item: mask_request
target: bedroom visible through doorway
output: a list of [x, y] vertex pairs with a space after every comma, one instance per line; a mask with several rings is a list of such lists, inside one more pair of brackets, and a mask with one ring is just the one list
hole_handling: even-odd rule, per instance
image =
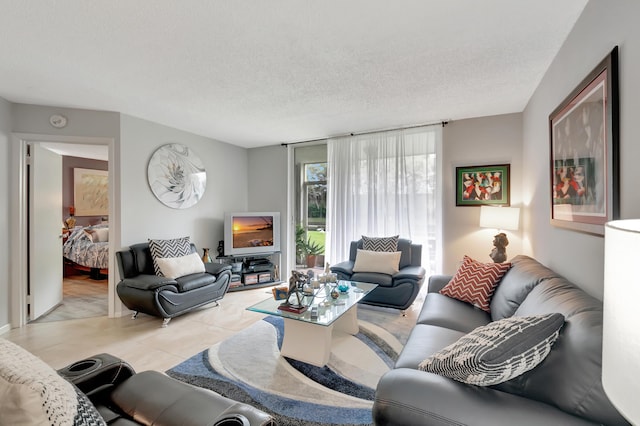
[[[88, 145], [73, 143], [47, 143], [41, 143], [42, 147], [59, 155], [62, 161], [62, 188], [60, 198], [62, 219], [61, 234], [62, 255], [59, 261], [62, 268], [62, 300], [41, 316], [33, 315], [31, 308], [29, 320], [39, 322], [55, 321], [108, 315], [108, 261], [109, 257], [108, 176], [108, 145]], [[31, 298], [39, 296], [36, 292]]]

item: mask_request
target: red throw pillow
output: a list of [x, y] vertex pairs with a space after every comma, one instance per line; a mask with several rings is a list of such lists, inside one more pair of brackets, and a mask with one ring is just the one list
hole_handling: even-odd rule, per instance
[[452, 279], [439, 293], [452, 298], [472, 304], [487, 312], [490, 312], [490, 300], [498, 283], [511, 266], [511, 263], [483, 263], [476, 261], [465, 255], [463, 262]]

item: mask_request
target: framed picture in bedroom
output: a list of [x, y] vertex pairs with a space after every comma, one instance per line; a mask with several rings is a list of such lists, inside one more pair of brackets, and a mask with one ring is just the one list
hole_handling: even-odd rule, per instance
[[108, 208], [109, 204], [108, 193], [108, 171], [79, 168], [74, 168], [74, 204], [76, 216], [108, 216]]
[[467, 167], [456, 167], [456, 206], [478, 206], [485, 205], [510, 206], [510, 164], [502, 164], [500, 165], [469, 166]]
[[619, 217], [619, 166], [618, 51], [616, 47], [589, 73], [549, 116], [550, 152], [550, 169], [551, 223], [556, 226], [597, 235], [604, 235], [604, 223]]

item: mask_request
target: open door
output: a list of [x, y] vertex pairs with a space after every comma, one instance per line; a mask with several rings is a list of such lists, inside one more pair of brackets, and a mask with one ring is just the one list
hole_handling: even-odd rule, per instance
[[38, 143], [31, 143], [30, 148], [29, 182], [28, 186], [29, 198], [28, 258], [29, 262], [28, 292], [29, 296], [29, 320], [34, 320], [46, 313], [62, 302], [63, 296], [62, 228], [62, 156], [44, 148]]

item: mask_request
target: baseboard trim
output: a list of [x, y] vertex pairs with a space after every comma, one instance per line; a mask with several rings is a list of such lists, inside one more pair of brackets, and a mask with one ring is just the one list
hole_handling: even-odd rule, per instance
[[4, 334], [10, 331], [11, 329], [11, 328], [10, 324], [5, 324], [5, 325], [0, 327], [0, 335]]

